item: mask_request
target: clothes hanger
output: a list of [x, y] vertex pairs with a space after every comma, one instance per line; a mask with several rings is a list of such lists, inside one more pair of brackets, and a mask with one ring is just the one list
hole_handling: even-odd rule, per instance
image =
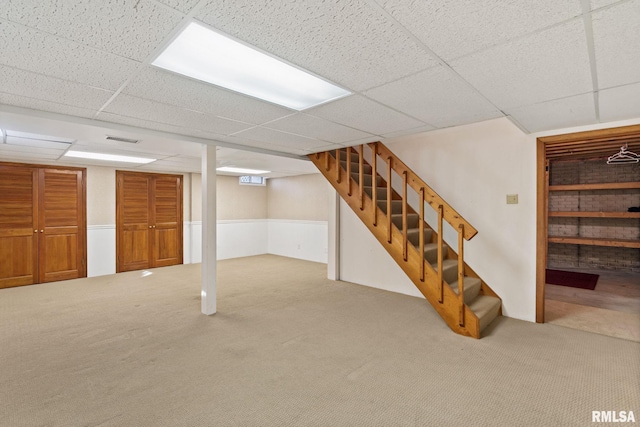
[[637, 154], [628, 150], [628, 144], [624, 144], [626, 145], [621, 147], [619, 152], [607, 158], [607, 164], [632, 163], [640, 163], [640, 155]]

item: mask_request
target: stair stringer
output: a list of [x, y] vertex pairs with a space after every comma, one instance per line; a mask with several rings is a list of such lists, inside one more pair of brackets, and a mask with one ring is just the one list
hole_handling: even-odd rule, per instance
[[[459, 334], [476, 338], [480, 338], [480, 321], [473, 311], [465, 304], [464, 309], [465, 322], [463, 327], [459, 323], [459, 302], [458, 297], [447, 283], [443, 281], [443, 303], [438, 302], [437, 287], [438, 275], [434, 269], [412, 245], [408, 245], [406, 261], [403, 255], [403, 235], [393, 224], [391, 225], [392, 241], [388, 243], [388, 220], [386, 214], [379, 208], [373, 205], [373, 200], [364, 194], [362, 200], [362, 210], [358, 183], [346, 174], [346, 170], [340, 166], [332, 156], [326, 151], [319, 158], [315, 155], [308, 156], [319, 170], [331, 184], [380, 243], [452, 330]], [[424, 263], [424, 281], [420, 280], [420, 262]], [[336, 174], [336, 166], [340, 168], [342, 179], [337, 183]], [[373, 226], [374, 208], [377, 212], [377, 224]], [[351, 185], [352, 193], [349, 197], [349, 181]]]

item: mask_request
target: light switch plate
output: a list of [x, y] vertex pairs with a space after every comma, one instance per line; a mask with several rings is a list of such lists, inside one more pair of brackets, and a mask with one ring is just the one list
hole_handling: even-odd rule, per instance
[[506, 196], [507, 200], [507, 204], [518, 204], [518, 194], [509, 194]]

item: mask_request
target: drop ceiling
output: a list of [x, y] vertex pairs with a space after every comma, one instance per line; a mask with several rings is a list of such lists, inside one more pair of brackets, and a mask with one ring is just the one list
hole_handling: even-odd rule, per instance
[[[219, 165], [273, 170], [272, 177], [314, 172], [312, 165], [298, 158], [314, 152], [507, 116], [526, 133], [640, 117], [640, 0], [541, 0], [533, 2], [519, 0], [429, 1], [371, 0], [328, 1], [248, 0], [5, 0], [0, 11], [0, 128], [74, 139], [73, 149], [153, 157], [159, 160], [136, 169], [199, 172], [201, 144], [217, 145]], [[149, 65], [183, 28], [195, 20], [352, 91], [350, 96], [300, 112], [248, 97], [159, 69]], [[0, 160], [75, 163], [61, 157], [65, 149], [0, 144]], [[108, 135], [142, 140], [139, 144], [117, 143], [104, 139]]]

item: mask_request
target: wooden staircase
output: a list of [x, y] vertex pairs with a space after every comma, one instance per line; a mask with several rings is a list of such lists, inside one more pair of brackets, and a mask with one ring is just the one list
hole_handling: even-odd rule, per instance
[[[482, 330], [501, 314], [501, 300], [495, 293], [464, 261], [464, 241], [474, 237], [478, 232], [382, 143], [377, 142], [368, 144], [308, 155], [312, 161], [407, 275], [453, 331], [459, 334], [480, 339]], [[445, 244], [443, 238], [445, 221], [458, 233], [457, 252]], [[425, 206], [433, 209], [437, 214], [436, 226], [430, 228], [425, 219]], [[410, 204], [409, 199], [416, 206], [417, 212]]]

